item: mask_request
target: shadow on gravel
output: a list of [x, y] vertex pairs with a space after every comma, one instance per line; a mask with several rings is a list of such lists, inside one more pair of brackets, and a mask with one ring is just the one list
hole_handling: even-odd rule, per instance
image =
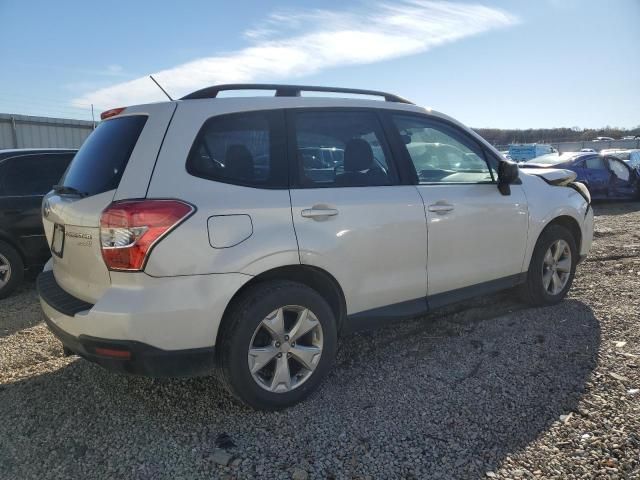
[[449, 310], [370, 333], [350, 335], [342, 340], [337, 365], [319, 391], [307, 401], [289, 410], [272, 413], [256, 412], [235, 404], [210, 378], [162, 381], [113, 375], [80, 359], [63, 369], [0, 387], [0, 478], [50, 477], [199, 478], [214, 478], [221, 473], [211, 458], [219, 435], [227, 433], [229, 452], [245, 461], [230, 471], [235, 478], [289, 477], [289, 468], [300, 464], [316, 478], [466, 478], [480, 478], [500, 464], [506, 456], [523, 449], [562, 415], [575, 409], [596, 362], [600, 341], [600, 325], [589, 307], [575, 299], [544, 309], [525, 309], [504, 294], [467, 304], [465, 310]]
[[626, 201], [593, 201], [594, 214], [596, 217], [602, 215], [615, 215], [626, 214], [640, 211], [640, 201], [634, 201], [630, 202]]

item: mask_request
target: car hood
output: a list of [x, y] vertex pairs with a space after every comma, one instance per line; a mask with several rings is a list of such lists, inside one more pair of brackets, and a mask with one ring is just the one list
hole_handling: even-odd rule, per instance
[[577, 176], [576, 172], [570, 170], [546, 167], [539, 167], [528, 167], [523, 170], [525, 173], [543, 178], [548, 183], [552, 185], [567, 185], [575, 180]]

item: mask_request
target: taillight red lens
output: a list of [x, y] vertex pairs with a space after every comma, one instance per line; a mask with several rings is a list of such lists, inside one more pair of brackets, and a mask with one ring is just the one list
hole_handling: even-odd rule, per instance
[[101, 219], [101, 241], [102, 255], [106, 265], [111, 270], [137, 271], [143, 269], [151, 250], [158, 241], [189, 216], [194, 210], [193, 205], [177, 200], [135, 200], [133, 201], [121, 201], [112, 203], [103, 211]]

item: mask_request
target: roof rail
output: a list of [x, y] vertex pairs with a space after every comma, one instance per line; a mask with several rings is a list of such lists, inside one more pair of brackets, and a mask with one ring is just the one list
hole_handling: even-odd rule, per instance
[[360, 89], [318, 86], [298, 85], [260, 84], [223, 84], [204, 88], [191, 93], [181, 98], [181, 100], [194, 99], [216, 98], [219, 92], [235, 90], [275, 90], [275, 97], [300, 97], [302, 91], [315, 92], [326, 92], [376, 96], [383, 97], [385, 101], [412, 104], [414, 104], [408, 100], [393, 94], [379, 91]]

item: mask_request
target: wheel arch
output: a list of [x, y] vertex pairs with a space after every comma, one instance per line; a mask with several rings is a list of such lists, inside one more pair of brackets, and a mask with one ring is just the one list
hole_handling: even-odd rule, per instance
[[538, 236], [537, 242], [540, 237], [547, 228], [552, 225], [558, 225], [563, 227], [570, 231], [575, 240], [576, 244], [577, 251], [581, 252], [582, 232], [580, 225], [577, 220], [573, 217], [568, 215], [560, 215], [549, 222], [543, 229]]
[[267, 270], [255, 276], [238, 289], [228, 303], [224, 311], [216, 336], [216, 345], [218, 342], [218, 338], [223, 334], [227, 320], [227, 313], [243, 294], [260, 283], [277, 280], [286, 280], [301, 283], [318, 292], [329, 304], [336, 317], [338, 333], [346, 321], [346, 302], [343, 290], [336, 279], [328, 272], [320, 268], [307, 265], [296, 264], [281, 266]]
[[26, 267], [27, 261], [26, 255], [22, 247], [18, 241], [11, 235], [0, 229], [0, 241], [3, 241], [8, 244], [16, 250], [22, 261]]

